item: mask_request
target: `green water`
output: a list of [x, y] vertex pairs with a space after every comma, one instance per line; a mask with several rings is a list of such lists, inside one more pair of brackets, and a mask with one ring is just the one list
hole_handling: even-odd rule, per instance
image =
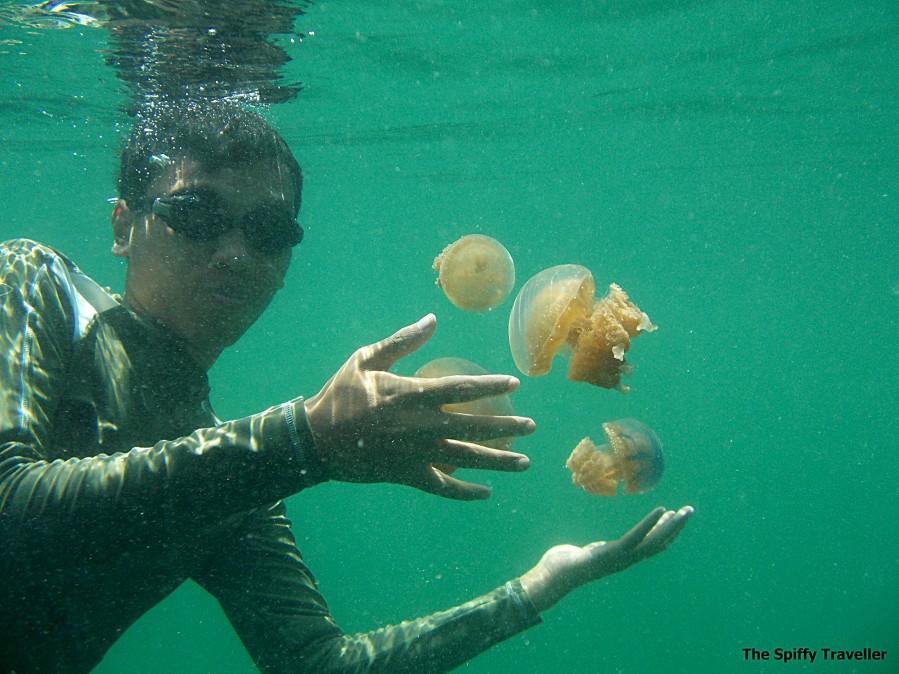
[[[468, 356], [490, 370], [514, 372], [506, 335], [509, 304], [485, 316], [455, 310], [435, 286], [430, 262], [446, 243], [475, 231], [501, 239], [515, 259], [519, 283], [547, 266], [572, 262], [590, 267], [600, 285], [618, 281], [660, 327], [635, 342], [629, 358], [636, 366], [630, 396], [567, 382], [559, 365], [545, 378], [524, 380], [513, 404], [538, 422], [538, 432], [515, 445], [533, 459], [524, 475], [471, 475], [493, 487], [491, 500], [458, 504], [397, 487], [325, 484], [288, 500], [298, 542], [344, 630], [365, 630], [455, 605], [524, 572], [552, 544], [616, 537], [653, 506], [693, 504], [697, 513], [677, 543], [663, 555], [576, 593], [545, 615], [545, 622], [460, 668], [470, 673], [619, 672], [899, 672], [899, 566], [897, 397], [899, 12], [894, 2], [646, 1], [320, 2], [298, 21], [307, 39], [285, 46], [293, 59], [287, 74], [307, 85], [297, 100], [270, 111], [307, 173], [302, 222], [307, 231], [281, 294], [263, 319], [213, 368], [213, 401], [221, 417], [243, 416], [299, 394], [313, 394], [354, 349], [434, 310], [440, 323], [431, 343], [395, 368], [407, 375], [431, 357]], [[120, 289], [123, 267], [107, 252], [119, 126], [120, 86], [103, 62], [104, 32], [85, 28], [31, 33], [0, 27], [0, 237], [29, 236], [63, 249], [97, 280]], [[195, 586], [185, 586], [136, 624], [111, 651], [97, 672], [253, 672], [252, 664], [215, 602]], [[664, 442], [668, 470], [654, 493], [611, 500], [589, 496], [573, 487], [563, 461], [580, 438], [623, 416], [642, 418]], [[742, 648], [887, 649], [887, 661], [855, 663], [744, 662]]]

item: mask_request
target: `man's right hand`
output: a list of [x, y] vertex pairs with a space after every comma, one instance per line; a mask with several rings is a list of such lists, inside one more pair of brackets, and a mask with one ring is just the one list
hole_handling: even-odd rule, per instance
[[530, 460], [522, 454], [489, 448], [476, 443], [490, 438], [529, 435], [536, 428], [532, 419], [520, 417], [459, 414], [441, 411], [442, 405], [507, 394], [519, 388], [519, 380], [507, 375], [456, 376], [421, 378], [394, 375], [388, 371], [397, 361], [416, 350], [430, 339], [436, 327], [436, 318], [431, 314], [378, 343], [358, 349], [318, 393], [304, 402], [307, 418], [327, 475], [330, 479], [352, 482], [389, 482], [408, 485], [447, 498], [473, 500], [487, 498], [491, 492], [487, 487], [453, 478], [434, 466], [441, 464], [457, 467], [517, 472], [527, 469]]

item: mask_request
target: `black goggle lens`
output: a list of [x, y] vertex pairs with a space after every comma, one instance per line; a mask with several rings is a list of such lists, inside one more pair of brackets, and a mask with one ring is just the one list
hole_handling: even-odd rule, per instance
[[233, 227], [239, 228], [253, 247], [264, 253], [274, 253], [283, 248], [297, 246], [302, 240], [304, 231], [286, 209], [273, 206], [264, 206], [247, 214], [238, 222], [222, 207], [217, 196], [186, 192], [155, 199], [151, 209], [153, 214], [162, 218], [171, 229], [193, 241], [211, 241]]

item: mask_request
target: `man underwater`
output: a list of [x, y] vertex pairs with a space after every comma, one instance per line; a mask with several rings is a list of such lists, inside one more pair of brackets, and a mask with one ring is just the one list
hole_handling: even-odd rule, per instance
[[437, 323], [432, 314], [378, 343], [358, 349], [314, 397], [294, 399], [244, 419], [220, 422], [210, 407], [207, 370], [254, 323], [283, 284], [293, 250], [303, 237], [297, 221], [303, 173], [282, 137], [258, 115], [232, 103], [157, 105], [142, 111], [122, 152], [118, 199], [112, 213], [113, 253], [128, 263], [123, 297], [109, 295], [53, 248], [23, 239], [0, 244], [0, 343], [7, 365], [0, 370], [0, 672], [88, 672], [128, 627], [186, 580], [193, 579], [217, 600], [262, 672], [445, 672], [541, 620], [539, 615], [576, 587], [621, 570], [666, 548], [679, 534], [693, 510], [655, 510], [618, 541], [551, 548], [533, 569], [487, 594], [447, 611], [362, 634], [347, 635], [337, 626], [297, 548], [282, 499], [327, 480], [399, 483], [459, 501], [486, 498], [490, 490], [439, 471], [434, 465], [519, 472], [528, 468], [528, 457], [479, 445], [489, 438], [530, 434], [536, 426], [530, 418], [447, 414], [441, 405], [511, 393], [519, 380], [503, 375], [409, 378], [389, 373], [390, 366], [428, 341]]

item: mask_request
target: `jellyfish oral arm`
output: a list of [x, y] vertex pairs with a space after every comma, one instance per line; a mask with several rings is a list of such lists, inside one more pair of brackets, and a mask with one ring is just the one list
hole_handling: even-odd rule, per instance
[[620, 463], [607, 443], [598, 447], [588, 438], [584, 438], [575, 448], [565, 465], [572, 471], [572, 480], [574, 484], [595, 495], [613, 496], [617, 495], [621, 474]]
[[613, 541], [599, 541], [580, 547], [573, 545], [559, 545], [549, 549], [535, 566], [520, 578], [521, 585], [539, 613], [550, 608], [576, 588], [625, 569], [664, 550], [676, 539], [693, 513], [692, 506], [685, 506], [676, 512], [657, 507], [621, 538]]

